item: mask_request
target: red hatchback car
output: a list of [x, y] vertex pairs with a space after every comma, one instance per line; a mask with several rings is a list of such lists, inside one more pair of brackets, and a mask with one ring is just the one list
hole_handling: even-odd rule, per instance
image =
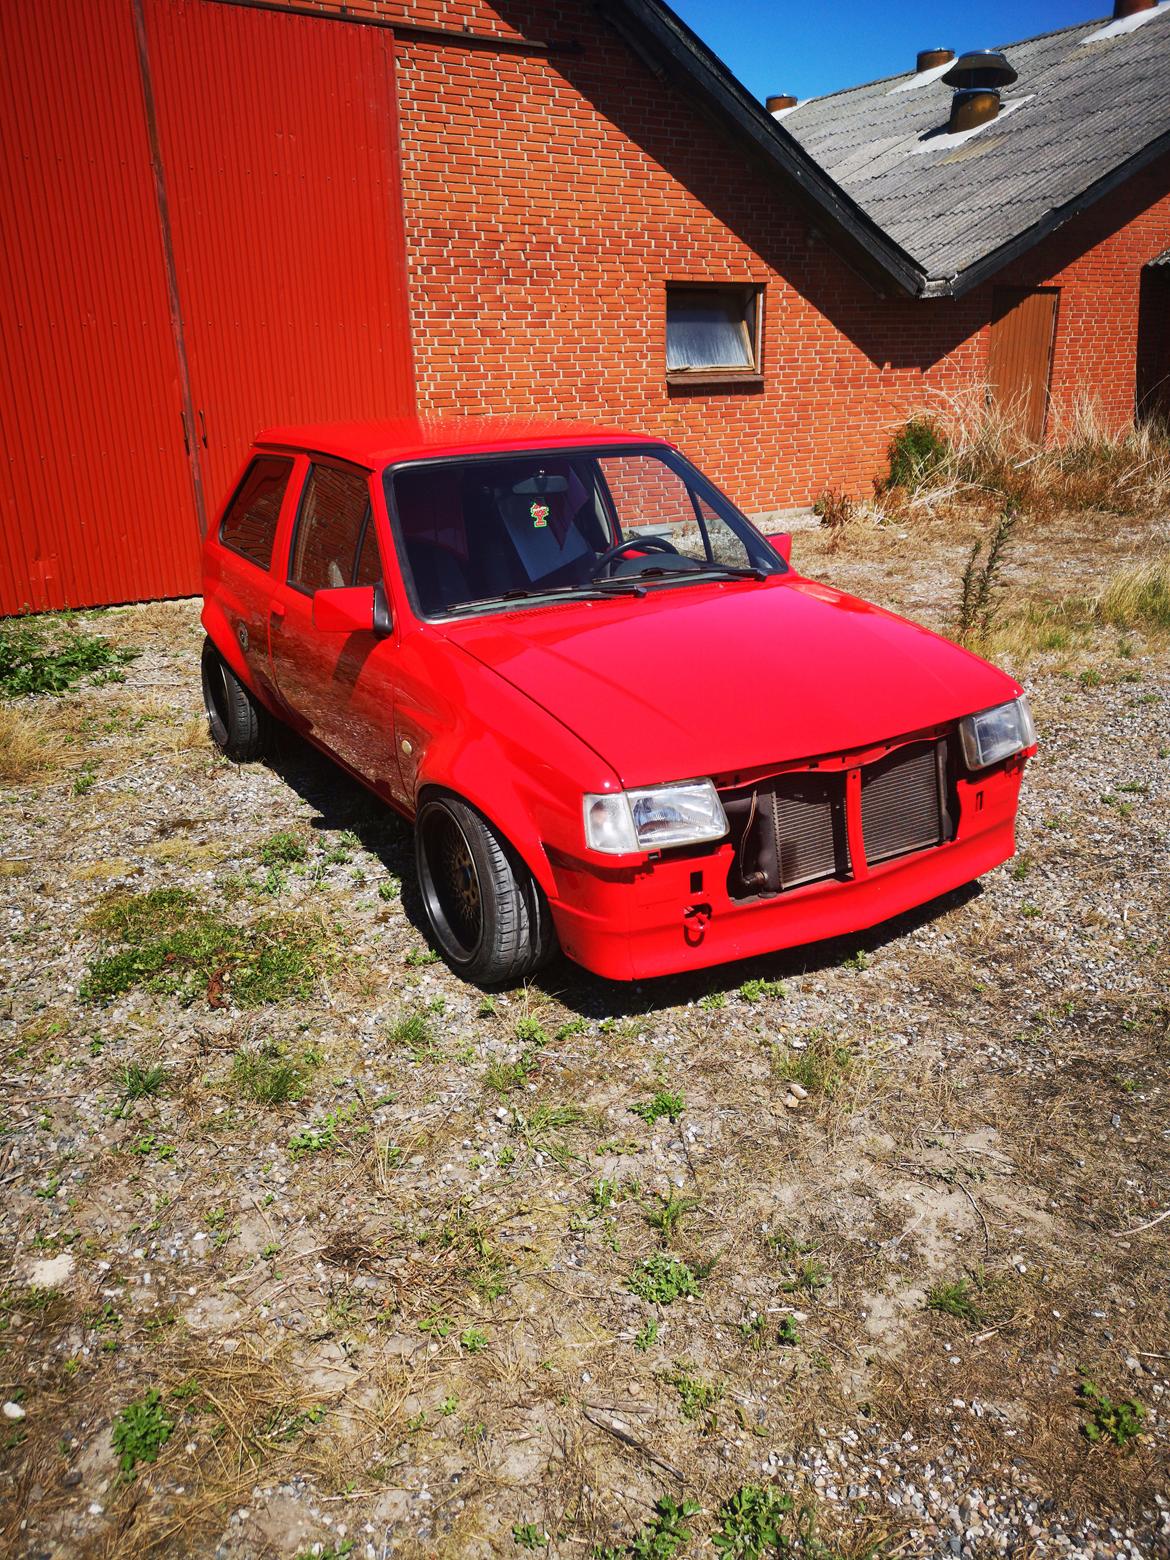
[[621, 432], [481, 420], [465, 423], [386, 422], [275, 428], [260, 435], [205, 547], [203, 690], [213, 740], [234, 760], [261, 756], [273, 716], [297, 729], [414, 824], [420, 889], [435, 940], [454, 969], [481, 984], [515, 980], [545, 963], [556, 947], [593, 972], [620, 980], [682, 971], [864, 928], [973, 879], [1012, 855], [1019, 785], [1036, 740], [1023, 690], [1003, 672], [921, 627], [798, 574], [788, 562], [788, 537], [766, 538], [671, 445]]

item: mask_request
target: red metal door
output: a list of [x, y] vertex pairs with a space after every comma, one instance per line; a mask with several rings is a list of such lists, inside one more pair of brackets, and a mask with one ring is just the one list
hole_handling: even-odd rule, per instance
[[412, 410], [413, 398], [396, 136], [392, 35], [387, 29], [203, 0], [146, 0], [147, 38], [204, 480], [210, 505], [217, 505], [257, 429], [279, 422], [393, 415]]
[[0, 49], [6, 85], [0, 100], [0, 445], [0, 613], [180, 595], [197, 589], [199, 553], [191, 481], [183, 448], [177, 368], [131, 7], [125, 0], [38, 0], [34, 3], [0, 3]]

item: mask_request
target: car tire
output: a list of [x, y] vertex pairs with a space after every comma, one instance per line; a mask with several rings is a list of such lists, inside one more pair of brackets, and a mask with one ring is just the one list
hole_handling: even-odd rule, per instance
[[203, 697], [211, 740], [220, 752], [235, 762], [245, 762], [261, 758], [269, 746], [272, 722], [269, 715], [228, 665], [208, 637], [203, 646], [201, 668]]
[[443, 794], [429, 798], [421, 805], [415, 824], [416, 865], [423, 904], [433, 937], [450, 966], [464, 978], [481, 986], [516, 982], [546, 964], [558, 946], [545, 894], [520, 857], [481, 814], [456, 796]]

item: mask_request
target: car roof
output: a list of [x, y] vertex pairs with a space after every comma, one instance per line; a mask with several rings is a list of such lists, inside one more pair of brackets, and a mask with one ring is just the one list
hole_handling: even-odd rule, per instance
[[257, 447], [292, 449], [326, 455], [371, 468], [414, 459], [514, 451], [526, 448], [543, 449], [603, 444], [629, 444], [662, 445], [665, 441], [604, 426], [574, 424], [530, 417], [488, 417], [452, 419], [408, 418], [274, 426], [260, 431], [254, 442]]

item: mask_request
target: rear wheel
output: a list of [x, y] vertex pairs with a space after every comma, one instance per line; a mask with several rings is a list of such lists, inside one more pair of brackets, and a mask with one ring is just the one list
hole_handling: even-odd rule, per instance
[[551, 957], [557, 943], [545, 895], [521, 859], [477, 811], [455, 796], [437, 796], [423, 803], [416, 821], [416, 861], [423, 902], [433, 935], [451, 966], [466, 979], [487, 985], [516, 981], [538, 969]]
[[242, 762], [260, 758], [267, 749], [271, 733], [271, 718], [225, 661], [208, 637], [204, 643], [201, 666], [203, 698], [211, 739], [220, 752], [234, 761]]

